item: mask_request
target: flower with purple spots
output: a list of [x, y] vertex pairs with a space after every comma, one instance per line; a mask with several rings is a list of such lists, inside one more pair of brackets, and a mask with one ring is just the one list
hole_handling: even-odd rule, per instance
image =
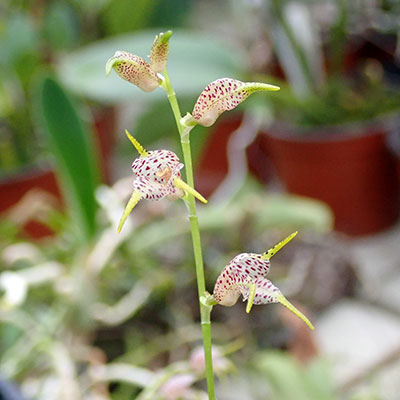
[[213, 297], [218, 304], [225, 306], [234, 306], [241, 294], [243, 297], [243, 301], [248, 301], [246, 311], [249, 313], [253, 304], [258, 305], [278, 302], [284, 305], [298, 316], [312, 329], [314, 328], [310, 321], [284, 297], [280, 290], [266, 278], [271, 265], [270, 258], [285, 245], [296, 236], [297, 231], [272, 248], [267, 252], [263, 254], [245, 253], [240, 254], [233, 258], [223, 270], [219, 276], [215, 285], [213, 293]]
[[166, 68], [169, 51], [169, 39], [172, 35], [172, 31], [168, 31], [164, 33], [161, 33], [155, 37], [149, 57], [150, 61], [150, 67], [154, 72], [158, 73], [162, 73]]
[[278, 91], [280, 87], [268, 84], [255, 82], [243, 82], [229, 78], [223, 78], [211, 82], [201, 93], [195, 104], [192, 115], [189, 114], [184, 120], [187, 125], [191, 123], [197, 123], [206, 127], [211, 126], [224, 111], [228, 111], [235, 108], [248, 97], [252, 94], [258, 91]]
[[189, 193], [201, 201], [207, 204], [207, 200], [200, 194], [182, 180], [180, 171], [184, 166], [180, 161], [177, 155], [171, 151], [167, 150], [162, 150], [146, 151], [132, 135], [127, 131], [125, 131], [127, 136], [139, 153], [140, 157], [134, 160], [132, 165], [132, 169], [136, 177], [133, 183], [134, 191], [123, 214], [118, 229], [119, 233], [127, 217], [141, 199], [154, 200], [159, 200], [165, 197], [172, 199], [184, 198]]
[[180, 171], [184, 165], [180, 161], [176, 154], [171, 151], [165, 150], [156, 150], [154, 151], [149, 151], [146, 156], [142, 156], [134, 160], [132, 165], [132, 169], [136, 176], [134, 183], [134, 188], [142, 193], [142, 198], [149, 200], [158, 200], [164, 197], [168, 197], [175, 199], [183, 196], [183, 190], [173, 184], [175, 179], [181, 179], [181, 175]]
[[169, 39], [172, 35], [172, 31], [168, 31], [168, 32], [157, 35], [154, 41], [149, 58], [150, 58], [150, 63], [147, 62], [142, 58], [134, 54], [124, 51], [116, 51], [114, 55], [106, 62], [106, 72], [107, 76], [113, 68], [120, 77], [137, 86], [145, 92], [151, 92], [161, 85], [162, 79], [157, 75], [165, 70], [169, 51]]

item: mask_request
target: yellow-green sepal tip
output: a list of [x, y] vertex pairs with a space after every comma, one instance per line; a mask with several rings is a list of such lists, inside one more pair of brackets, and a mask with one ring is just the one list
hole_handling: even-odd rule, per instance
[[279, 91], [280, 89], [280, 87], [275, 85], [263, 83], [260, 83], [259, 85], [259, 89], [267, 91]]
[[158, 35], [158, 39], [163, 43], [168, 41], [172, 35], [173, 33], [173, 31], [172, 30], [168, 30], [168, 31], [161, 33]]
[[149, 156], [149, 154], [139, 142], [130, 134], [128, 130], [125, 129], [125, 133], [135, 148], [138, 152], [141, 157], [145, 157]]
[[118, 230], [117, 228], [118, 233], [120, 233], [125, 222], [127, 218], [132, 211], [134, 207], [138, 204], [142, 197], [141, 193], [139, 191], [135, 190], [132, 194], [124, 211], [119, 223]]
[[174, 185], [178, 188], [182, 189], [183, 191], [192, 195], [200, 201], [206, 204], [208, 203], [208, 200], [207, 200], [198, 192], [181, 179], [176, 177], [174, 180]]
[[111, 58], [110, 57], [106, 63], [105, 68], [106, 76], [108, 76], [113, 68], [114, 64], [120, 60], [116, 59], [118, 58], [112, 57]]
[[253, 305], [256, 292], [256, 284], [252, 283], [254, 284], [249, 284], [249, 296], [247, 301], [246, 312], [246, 313], [250, 313], [251, 309]]
[[296, 231], [270, 249], [261, 256], [262, 259], [267, 260], [268, 260], [273, 256], [283, 247], [291, 241], [298, 233], [298, 231]]
[[304, 321], [311, 330], [315, 329], [313, 325], [307, 317], [292, 304], [281, 294], [280, 293], [277, 297], [277, 301], [287, 308], [302, 320]]

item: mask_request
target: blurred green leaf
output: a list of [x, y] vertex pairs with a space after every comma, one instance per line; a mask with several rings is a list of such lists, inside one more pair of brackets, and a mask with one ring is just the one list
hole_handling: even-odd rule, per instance
[[65, 3], [57, 1], [49, 4], [48, 8], [45, 15], [43, 29], [43, 35], [53, 49], [64, 49], [72, 46], [79, 37], [79, 23], [72, 7]]
[[346, 124], [373, 120], [397, 112], [400, 108], [400, 91], [382, 81], [372, 82], [367, 76], [361, 76], [356, 83], [341, 77], [331, 77], [319, 93], [299, 98], [287, 84], [281, 81], [281, 90], [278, 96], [258, 99], [260, 102], [264, 102], [273, 108], [277, 120], [282, 121], [298, 128], [297, 133], [313, 133], [320, 127], [333, 126], [342, 126]]
[[104, 7], [111, 1], [109, 0], [71, 0], [74, 5], [74, 6], [78, 7], [84, 12], [95, 14], [104, 9]]
[[168, 2], [162, 1], [158, 1], [149, 22], [151, 26], [162, 26], [167, 28], [165, 29], [174, 29], [175, 27], [183, 25], [190, 16], [189, 14], [191, 10], [194, 0], [168, 0]]
[[[154, 102], [146, 110], [139, 118], [135, 127], [133, 130], [138, 141], [146, 148], [151, 149], [152, 144], [160, 140], [164, 140], [169, 137], [176, 142], [175, 152], [182, 158], [181, 148], [175, 120], [169, 104], [165, 98]], [[198, 125], [191, 136], [192, 157], [194, 164], [201, 152], [208, 136], [210, 130], [205, 127]], [[181, 109], [182, 115], [192, 111], [196, 98], [179, 98], [179, 104]]]
[[109, 34], [117, 34], [145, 28], [152, 13], [157, 4], [157, 0], [135, 0], [134, 2], [130, 0], [111, 0], [104, 10], [103, 14], [104, 26]]
[[335, 396], [331, 379], [326, 363], [320, 360], [315, 360], [307, 366], [299, 363], [289, 355], [285, 353], [277, 351], [272, 351], [259, 354], [256, 364], [260, 370], [266, 373], [272, 394], [271, 398], [275, 400], [334, 400]]
[[[129, 34], [97, 42], [68, 55], [61, 60], [58, 70], [60, 78], [67, 88], [84, 97], [106, 103], [113, 103], [128, 101], [137, 105], [148, 101], [166, 97], [162, 89], [158, 89], [150, 94], [146, 93], [122, 80], [115, 74], [105, 77], [105, 62], [118, 50], [124, 50], [145, 57], [150, 51], [154, 38], [158, 31], [152, 30]], [[232, 48], [226, 43], [219, 42], [215, 37], [183, 30], [178, 30], [173, 33], [168, 63], [168, 69], [171, 80], [178, 97], [197, 97], [207, 84], [216, 79], [227, 76], [239, 79], [245, 70], [245, 60], [238, 49]]]
[[0, 63], [12, 64], [17, 67], [22, 57], [26, 57], [27, 55], [31, 55], [37, 50], [38, 42], [38, 36], [33, 23], [27, 14], [19, 13], [15, 13], [8, 15], [8, 18], [3, 21], [4, 25], [0, 31]]
[[334, 217], [332, 212], [326, 204], [320, 201], [305, 197], [290, 195], [281, 195], [277, 194], [273, 195], [264, 196], [265, 202], [263, 206], [258, 208], [254, 222], [256, 232], [262, 232], [269, 228], [277, 226], [284, 227], [291, 227], [295, 226], [298, 229], [310, 228], [322, 231], [328, 231], [332, 229]]
[[88, 239], [95, 234], [95, 221], [96, 205], [94, 193], [98, 175], [94, 161], [94, 146], [89, 133], [83, 126], [71, 101], [60, 85], [48, 77], [42, 84], [41, 100], [44, 122], [48, 136], [50, 148], [54, 153], [65, 196], [69, 201], [79, 227], [84, 237]]

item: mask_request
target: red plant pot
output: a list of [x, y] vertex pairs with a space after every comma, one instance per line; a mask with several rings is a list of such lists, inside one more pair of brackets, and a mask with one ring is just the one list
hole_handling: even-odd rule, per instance
[[[25, 169], [14, 174], [0, 181], [0, 190], [1, 194], [0, 199], [0, 214], [8, 210], [22, 199], [25, 194], [34, 189], [46, 192], [54, 196], [59, 200], [59, 205], [61, 205], [62, 196], [54, 172], [51, 168], [40, 168], [37, 166], [32, 166], [28, 169]], [[46, 226], [36, 221], [29, 221], [24, 227], [24, 232], [33, 238], [40, 238], [51, 235], [52, 231]]]
[[[41, 167], [37, 165], [33, 165], [28, 168], [25, 168], [7, 177], [0, 180], [0, 214], [4, 213], [21, 200], [26, 193], [33, 189], [41, 190], [55, 196], [59, 201], [59, 205], [62, 206], [63, 201], [61, 193], [54, 170], [50, 167]], [[101, 171], [103, 180], [110, 183], [110, 175], [109, 160], [111, 156], [115, 141], [115, 123], [116, 119], [114, 107], [96, 109], [93, 114], [93, 124], [95, 136], [95, 142], [99, 150], [99, 164]], [[51, 235], [52, 231], [46, 226], [35, 221], [29, 221], [24, 227], [24, 233], [33, 238], [42, 238]]]
[[107, 183], [111, 183], [110, 161], [115, 144], [116, 111], [114, 107], [103, 107], [93, 112], [93, 122], [96, 135], [95, 136], [99, 151], [100, 162], [99, 163], [103, 179]]
[[196, 189], [205, 196], [209, 197], [218, 186], [222, 182], [228, 171], [227, 145], [231, 135], [240, 125], [241, 121], [240, 117], [231, 119], [229, 118], [224, 118], [219, 121], [212, 127], [201, 155], [196, 166], [196, 174], [195, 178], [196, 182]]
[[289, 192], [322, 200], [332, 208], [335, 216], [335, 229], [351, 235], [360, 235], [371, 234], [385, 229], [395, 223], [399, 215], [400, 204], [399, 193], [399, 182], [396, 177], [396, 164], [385, 143], [385, 129], [381, 127], [371, 126], [364, 131], [360, 126], [357, 130], [349, 129], [334, 133], [325, 132], [296, 135], [292, 133], [271, 130], [263, 133], [267, 139], [269, 153], [277, 173]]
[[[211, 195], [218, 186], [222, 183], [228, 172], [228, 143], [234, 131], [238, 129], [242, 121], [242, 116], [234, 113], [233, 117], [223, 117], [212, 127], [205, 145], [200, 156], [196, 166], [196, 188], [201, 193], [207, 197]], [[246, 150], [249, 172], [262, 182], [266, 183], [270, 180], [271, 174], [271, 170], [268, 159], [265, 154], [265, 140], [263, 136], [258, 135]]]
[[389, 148], [395, 159], [397, 172], [397, 176], [399, 184], [400, 186], [400, 121], [398, 121], [398, 123], [392, 129], [389, 136], [388, 137], [387, 143]]

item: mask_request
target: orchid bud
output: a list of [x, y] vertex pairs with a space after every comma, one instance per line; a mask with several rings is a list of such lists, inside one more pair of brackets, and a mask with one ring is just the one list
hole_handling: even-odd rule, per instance
[[250, 95], [258, 91], [276, 91], [281, 89], [277, 86], [263, 83], [253, 82], [241, 82], [241, 81], [229, 78], [223, 78], [212, 82], [203, 90], [195, 104], [192, 115], [192, 119], [201, 125], [208, 127], [214, 124], [217, 119], [224, 111], [228, 111], [234, 109]]
[[297, 231], [291, 235], [263, 254], [243, 253], [233, 258], [223, 270], [218, 278], [214, 288], [213, 296], [219, 305], [228, 306], [234, 306], [241, 294], [243, 297], [243, 301], [247, 301], [247, 305], [246, 312], [249, 313], [253, 304], [258, 305], [279, 302], [293, 312], [307, 324], [312, 330], [314, 328], [310, 321], [285, 298], [279, 289], [266, 278], [271, 264], [269, 260], [278, 251], [297, 235]]
[[133, 54], [123, 51], [118, 51], [106, 62], [106, 73], [108, 76], [112, 68], [116, 71], [119, 76], [124, 79], [137, 86], [145, 92], [150, 92], [156, 89], [161, 84], [161, 80], [153, 70], [151, 69], [149, 64], [142, 58]]
[[153, 72], [158, 73], [162, 73], [166, 67], [167, 63], [168, 56], [169, 50], [169, 40], [172, 34], [172, 31], [167, 31], [156, 36], [149, 56], [150, 60], [150, 67]]
[[167, 197], [173, 200], [184, 197], [189, 193], [201, 201], [207, 204], [207, 200], [200, 194], [182, 180], [180, 171], [184, 166], [180, 161], [177, 155], [171, 151], [165, 150], [146, 151], [134, 137], [127, 131], [125, 131], [129, 139], [141, 156], [133, 161], [132, 169], [136, 176], [133, 185], [135, 189], [125, 209], [118, 228], [119, 233], [127, 217], [141, 199], [154, 200], [158, 200]]

